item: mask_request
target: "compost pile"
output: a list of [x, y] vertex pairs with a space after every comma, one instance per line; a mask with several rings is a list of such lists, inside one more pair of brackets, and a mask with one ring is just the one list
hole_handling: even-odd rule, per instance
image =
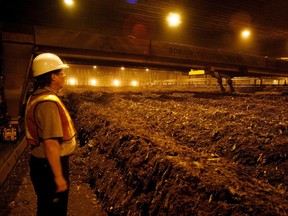
[[190, 87], [178, 87], [174, 89], [168, 86], [157, 89], [153, 87], [134, 88], [125, 88], [71, 89], [67, 92], [65, 101], [77, 128], [80, 146], [72, 161], [72, 175], [81, 182], [89, 183], [101, 203], [103, 210], [111, 215], [287, 215], [288, 209], [288, 110], [288, 94], [284, 91], [274, 91], [254, 93], [221, 94], [217, 91], [199, 91]]

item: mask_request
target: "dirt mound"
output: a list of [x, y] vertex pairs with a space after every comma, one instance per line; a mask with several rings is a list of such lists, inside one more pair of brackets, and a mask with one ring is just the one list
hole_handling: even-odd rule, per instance
[[287, 194], [288, 184], [288, 137], [287, 96], [279, 94], [237, 94], [227, 95], [214, 92], [199, 92], [183, 88], [178, 90], [164, 89], [152, 90], [148, 88], [134, 90], [130, 89], [120, 90], [107, 89], [92, 91], [75, 89], [67, 92], [67, 105], [75, 121], [81, 146], [73, 159], [73, 175], [78, 175], [81, 180], [89, 183], [100, 200], [104, 210], [110, 215], [257, 215], [287, 215], [288, 209], [288, 198]]

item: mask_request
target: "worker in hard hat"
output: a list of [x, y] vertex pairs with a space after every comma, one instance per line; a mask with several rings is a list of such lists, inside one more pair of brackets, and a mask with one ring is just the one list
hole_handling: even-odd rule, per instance
[[50, 215], [67, 215], [68, 198], [69, 188], [69, 156], [75, 151], [76, 145], [76, 132], [70, 116], [64, 105], [58, 96], [58, 92], [63, 86], [65, 82], [65, 71], [68, 67], [57, 55], [50, 53], [44, 53], [35, 57], [32, 64], [33, 76], [35, 79], [35, 87], [34, 91], [28, 99], [25, 112], [25, 129], [27, 142], [31, 147], [30, 171], [30, 175], [37, 197], [37, 216]]

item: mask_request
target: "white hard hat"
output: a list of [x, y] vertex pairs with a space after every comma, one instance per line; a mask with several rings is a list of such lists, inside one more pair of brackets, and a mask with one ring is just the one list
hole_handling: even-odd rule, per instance
[[36, 77], [41, 75], [55, 70], [64, 69], [68, 68], [69, 66], [63, 63], [61, 59], [56, 55], [51, 53], [44, 53], [40, 54], [34, 58], [32, 66], [33, 73], [33, 77]]

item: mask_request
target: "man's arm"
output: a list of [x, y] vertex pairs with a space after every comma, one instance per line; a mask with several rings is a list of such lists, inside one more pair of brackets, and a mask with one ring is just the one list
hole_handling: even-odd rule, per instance
[[44, 142], [44, 145], [46, 156], [51, 167], [52, 171], [54, 175], [54, 180], [57, 187], [56, 193], [57, 192], [62, 192], [67, 190], [68, 188], [67, 182], [63, 176], [61, 163], [60, 158], [60, 147], [59, 143], [57, 139], [46, 139], [42, 142]]

